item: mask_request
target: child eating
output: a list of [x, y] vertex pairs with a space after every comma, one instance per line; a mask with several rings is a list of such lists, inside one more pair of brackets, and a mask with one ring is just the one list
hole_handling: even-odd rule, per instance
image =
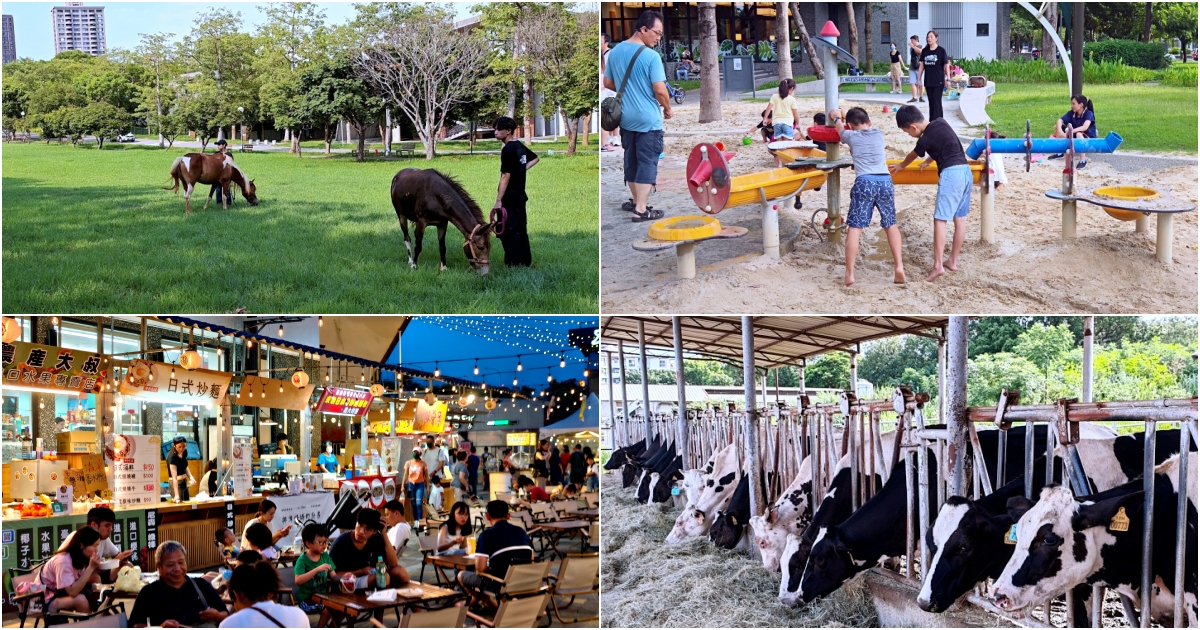
[[[899, 172], [919, 157], [929, 157], [920, 165], [923, 169], [936, 162], [939, 174], [939, 178], [934, 217], [933, 269], [926, 281], [933, 282], [947, 270], [957, 271], [957, 262], [966, 233], [966, 217], [969, 211], [972, 185], [972, 174], [960, 141], [950, 124], [941, 118], [928, 122], [917, 107], [905, 104], [897, 113], [897, 124], [899, 128], [918, 140], [916, 146], [901, 162], [890, 167], [891, 173]], [[955, 228], [951, 254], [943, 267], [942, 257], [946, 238], [947, 223], [953, 219]]]
[[325, 627], [330, 619], [331, 613], [313, 600], [313, 595], [320, 593], [327, 593], [330, 582], [334, 577], [335, 566], [327, 550], [327, 533], [323, 525], [316, 523], [310, 523], [302, 529], [301, 536], [306, 549], [305, 554], [298, 558], [294, 566], [295, 580], [298, 590], [299, 607], [306, 613], [321, 612], [318, 627]]
[[850, 148], [855, 174], [855, 181], [850, 192], [850, 207], [847, 219], [845, 286], [849, 286], [855, 283], [854, 268], [862, 230], [869, 226], [874, 208], [878, 208], [882, 224], [894, 262], [894, 283], [903, 284], [906, 279], [903, 267], [901, 251], [901, 235], [896, 223], [893, 183], [885, 160], [885, 141], [882, 131], [872, 127], [868, 114], [863, 108], [855, 107], [846, 112], [844, 123], [842, 110], [836, 109], [829, 112], [829, 117], [840, 134], [840, 141]]

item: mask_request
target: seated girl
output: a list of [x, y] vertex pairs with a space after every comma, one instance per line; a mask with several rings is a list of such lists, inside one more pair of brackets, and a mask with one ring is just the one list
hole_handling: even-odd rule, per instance
[[472, 534], [469, 508], [466, 503], [461, 501], [453, 504], [449, 518], [440, 528], [438, 533], [437, 550], [437, 555], [463, 555], [467, 553], [466, 538]]
[[93, 593], [87, 590], [93, 575], [97, 574], [101, 561], [98, 552], [100, 532], [86, 525], [68, 539], [66, 546], [56, 552], [40, 571], [36, 580], [45, 587], [46, 612], [71, 611], [82, 613], [92, 613], [93, 607], [88, 595]]

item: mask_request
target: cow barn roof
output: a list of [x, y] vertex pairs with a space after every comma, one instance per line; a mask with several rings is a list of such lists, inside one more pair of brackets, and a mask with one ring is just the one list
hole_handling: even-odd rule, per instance
[[[948, 325], [949, 317], [917, 316], [770, 316], [753, 318], [755, 363], [759, 367], [768, 368], [794, 364], [798, 361], [837, 350], [853, 351], [858, 343], [899, 335], [911, 334], [934, 338], [941, 338], [941, 328]], [[682, 347], [686, 351], [740, 362], [742, 358], [741, 316], [681, 316]], [[604, 342], [623, 341], [637, 343], [637, 326], [639, 321], [644, 322], [647, 346], [673, 347], [671, 316], [612, 316], [601, 318], [601, 332]]]

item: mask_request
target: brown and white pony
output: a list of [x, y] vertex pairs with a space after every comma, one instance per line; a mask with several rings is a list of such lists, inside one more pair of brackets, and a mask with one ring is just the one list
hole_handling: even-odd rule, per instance
[[[489, 270], [490, 242], [489, 234], [493, 228], [492, 224], [484, 222], [482, 211], [460, 184], [451, 177], [434, 169], [405, 168], [397, 173], [391, 184], [391, 199], [402, 229], [405, 246], [408, 250], [410, 267], [416, 270], [425, 228], [430, 225], [437, 226], [442, 271], [447, 268], [445, 236], [448, 224], [453, 224], [464, 235], [463, 254], [480, 275], [486, 275]], [[414, 222], [416, 235], [415, 248], [409, 238], [408, 221]]]
[[[177, 192], [183, 182], [186, 213], [191, 214], [190, 198], [197, 184], [220, 185], [224, 194], [221, 207], [227, 210], [231, 184], [236, 184], [241, 190], [248, 203], [253, 206], [257, 206], [256, 188], [253, 180], [247, 178], [230, 156], [221, 154], [189, 153], [175, 159], [169, 172], [174, 184], [163, 188]], [[204, 209], [206, 209], [214, 191], [210, 190]]]

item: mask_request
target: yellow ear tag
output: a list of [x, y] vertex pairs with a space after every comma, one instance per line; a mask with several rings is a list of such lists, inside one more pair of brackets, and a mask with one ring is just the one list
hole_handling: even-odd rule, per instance
[[1125, 512], [1125, 508], [1121, 506], [1110, 522], [1109, 529], [1113, 531], [1123, 532], [1128, 531], [1129, 527], [1130, 521]]
[[1017, 541], [1017, 524], [1013, 524], [1008, 532], [1004, 538], [1004, 543], [1010, 545], [1015, 545]]

